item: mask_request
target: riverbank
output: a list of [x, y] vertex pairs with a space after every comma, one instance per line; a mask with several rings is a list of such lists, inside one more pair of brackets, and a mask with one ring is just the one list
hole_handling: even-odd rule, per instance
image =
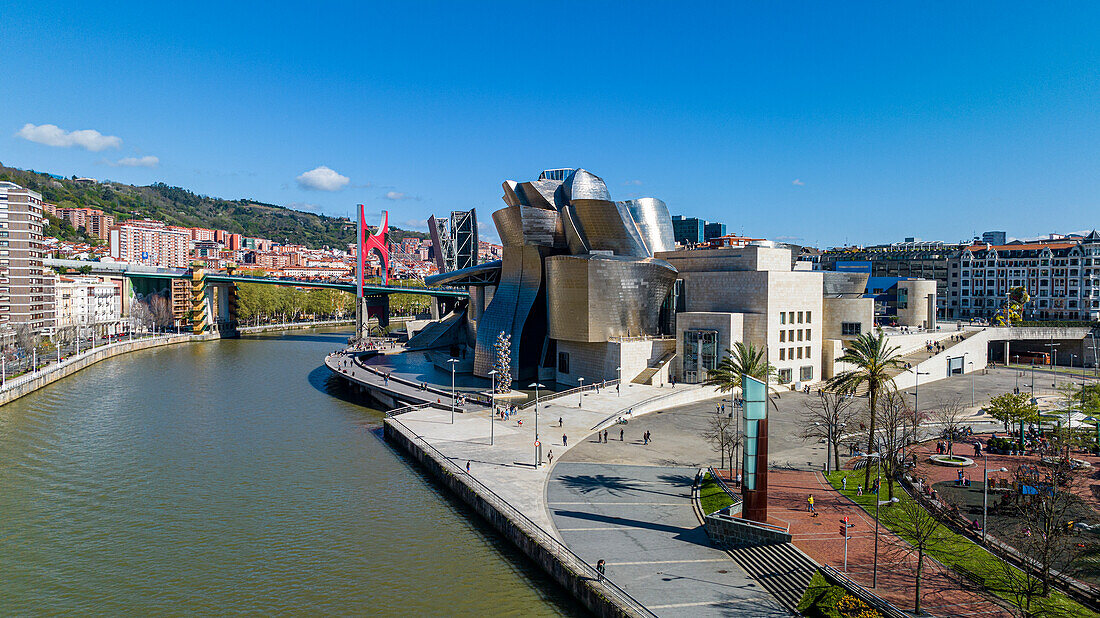
[[272, 324], [266, 324], [254, 326], [239, 326], [237, 331], [242, 334], [251, 334], [284, 330], [293, 330], [324, 327], [354, 325], [355, 319], [346, 319], [344, 320], [334, 320], [307, 322], [299, 322]]
[[116, 342], [95, 348], [70, 357], [59, 363], [55, 363], [37, 371], [7, 381], [0, 391], [0, 407], [8, 403], [82, 370], [103, 360], [135, 351], [200, 340], [196, 336], [188, 334], [179, 334]]

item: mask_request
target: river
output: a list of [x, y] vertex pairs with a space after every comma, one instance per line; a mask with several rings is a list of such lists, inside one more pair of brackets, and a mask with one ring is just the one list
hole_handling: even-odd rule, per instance
[[347, 330], [319, 329], [180, 345], [116, 357], [0, 408], [0, 613], [7, 615], [80, 613], [117, 615], [246, 614], [524, 615], [529, 616], [579, 615], [583, 611], [535, 567], [380, 439], [381, 413], [346, 400], [343, 387], [320, 365], [325, 352], [339, 348]]

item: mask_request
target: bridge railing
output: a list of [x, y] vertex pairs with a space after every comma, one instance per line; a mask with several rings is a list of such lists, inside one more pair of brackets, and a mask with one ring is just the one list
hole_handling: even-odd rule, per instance
[[[588, 391], [595, 391], [597, 387], [602, 388], [613, 387], [619, 384], [618, 378], [613, 380], [599, 381], [592, 384], [581, 387], [577, 387], [562, 391], [558, 391], [539, 396], [538, 403], [541, 404], [572, 395], [576, 395]], [[534, 398], [518, 407], [521, 411], [534, 407], [535, 403]]]

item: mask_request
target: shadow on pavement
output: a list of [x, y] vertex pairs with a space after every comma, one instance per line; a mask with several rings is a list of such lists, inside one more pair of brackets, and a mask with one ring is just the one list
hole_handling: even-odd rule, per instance
[[557, 516], [612, 524], [675, 534], [674, 539], [702, 546], [713, 547], [701, 525], [692, 528], [688, 528], [613, 516], [603, 515], [572, 510], [554, 509], [553, 514]]

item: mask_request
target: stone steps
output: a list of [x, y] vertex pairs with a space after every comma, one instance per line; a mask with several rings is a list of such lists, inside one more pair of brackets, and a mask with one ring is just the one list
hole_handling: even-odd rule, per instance
[[797, 607], [818, 567], [812, 560], [790, 543], [775, 544], [740, 548], [727, 550], [736, 563], [746, 571], [783, 605], [793, 611], [797, 611]]

